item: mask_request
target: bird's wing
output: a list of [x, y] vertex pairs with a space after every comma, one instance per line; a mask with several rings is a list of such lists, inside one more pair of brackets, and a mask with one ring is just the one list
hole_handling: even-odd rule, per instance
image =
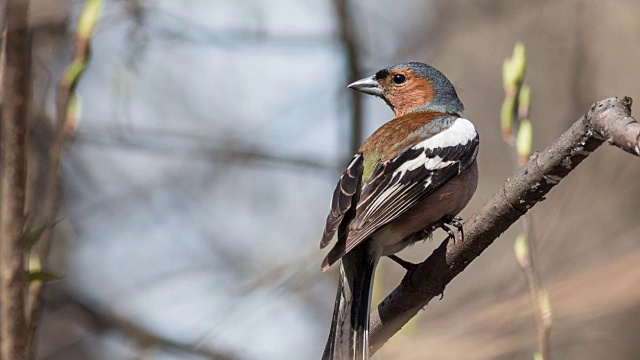
[[327, 246], [334, 236], [346, 213], [353, 205], [354, 197], [360, 185], [363, 171], [363, 157], [361, 153], [356, 154], [339, 180], [333, 195], [330, 212], [327, 218], [324, 232], [320, 244], [321, 249]]
[[382, 227], [398, 217], [431, 194], [445, 183], [471, 165], [477, 156], [479, 141], [478, 135], [472, 123], [466, 119], [458, 118], [446, 129], [422, 141], [402, 152], [392, 159], [377, 164], [369, 181], [364, 184], [356, 208], [356, 214], [349, 227], [347, 240], [343, 247], [330, 257], [329, 263], [337, 260]]

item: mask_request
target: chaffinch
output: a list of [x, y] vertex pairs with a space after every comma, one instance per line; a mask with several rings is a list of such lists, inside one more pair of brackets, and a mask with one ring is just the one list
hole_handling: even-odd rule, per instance
[[445, 224], [460, 226], [457, 215], [468, 203], [476, 189], [478, 176], [476, 160], [479, 146], [479, 137], [472, 123], [461, 117], [463, 106], [452, 84], [440, 71], [424, 63], [410, 62], [392, 66], [379, 71], [374, 75], [350, 84], [349, 88], [382, 98], [395, 113], [395, 118], [379, 128], [365, 141], [340, 178], [335, 190], [320, 247], [327, 247], [337, 231], [337, 241], [322, 263], [323, 272], [340, 259], [340, 280], [330, 335], [322, 359], [368, 359], [368, 338], [370, 303], [375, 268], [381, 256], [391, 256]]

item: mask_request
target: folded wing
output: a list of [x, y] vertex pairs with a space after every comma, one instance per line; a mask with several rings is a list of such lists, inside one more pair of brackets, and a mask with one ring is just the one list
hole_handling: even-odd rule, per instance
[[324, 262], [329, 266], [382, 227], [395, 219], [430, 195], [446, 182], [470, 166], [477, 156], [479, 141], [478, 134], [470, 121], [458, 117], [448, 128], [412, 146], [391, 159], [377, 164], [370, 179], [364, 184], [355, 209], [355, 216], [349, 225], [347, 240], [339, 247], [333, 247]]
[[321, 249], [325, 247], [330, 243], [348, 210], [351, 208], [362, 177], [363, 167], [363, 158], [362, 154], [358, 153], [354, 157], [349, 165], [339, 180], [333, 195], [330, 212], [327, 218], [324, 232], [320, 245]]

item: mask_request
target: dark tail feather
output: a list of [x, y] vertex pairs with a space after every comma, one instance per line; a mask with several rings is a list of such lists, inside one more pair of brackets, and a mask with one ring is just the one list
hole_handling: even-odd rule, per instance
[[340, 266], [340, 281], [336, 298], [332, 323], [329, 336], [322, 359], [327, 360], [368, 360], [368, 340], [370, 304], [373, 281], [377, 259], [371, 258], [365, 246], [359, 246], [343, 257]]

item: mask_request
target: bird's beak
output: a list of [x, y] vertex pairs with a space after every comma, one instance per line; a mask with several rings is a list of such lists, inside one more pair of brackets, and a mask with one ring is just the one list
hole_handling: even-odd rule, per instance
[[381, 88], [380, 83], [376, 80], [375, 76], [371, 76], [357, 81], [347, 86], [350, 88], [367, 94], [377, 96], [383, 96], [383, 92]]

